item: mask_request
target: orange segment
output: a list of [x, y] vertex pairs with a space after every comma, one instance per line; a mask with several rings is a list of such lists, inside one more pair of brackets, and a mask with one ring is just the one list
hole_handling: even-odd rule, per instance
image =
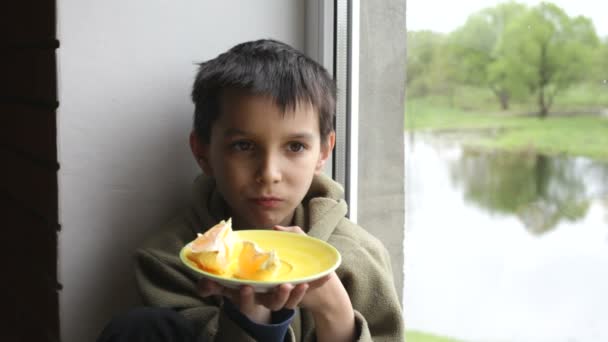
[[221, 221], [203, 234], [197, 234], [196, 239], [191, 242], [190, 247], [186, 252], [186, 257], [198, 266], [202, 270], [224, 276], [233, 276], [239, 278], [253, 280], [271, 280], [277, 276], [281, 263], [275, 250], [266, 251], [259, 247], [255, 242], [247, 240], [241, 241], [237, 234], [233, 232], [230, 219], [226, 221]]
[[201, 268], [207, 271], [218, 274], [223, 274], [228, 271], [232, 262], [236, 259], [238, 246], [238, 237], [233, 233], [231, 225], [231, 219], [227, 221], [221, 221], [203, 234], [197, 234], [197, 237], [191, 244], [188, 258], [193, 261]]
[[238, 268], [235, 276], [239, 278], [255, 280], [269, 280], [276, 276], [280, 266], [279, 258], [274, 250], [267, 252], [263, 250], [253, 242], [249, 241], [242, 241], [242, 249], [239, 257]]

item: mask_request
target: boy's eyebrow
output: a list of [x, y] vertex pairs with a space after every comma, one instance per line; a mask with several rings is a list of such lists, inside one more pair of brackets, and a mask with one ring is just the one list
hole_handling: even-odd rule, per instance
[[224, 136], [227, 137], [238, 136], [243, 135], [247, 135], [247, 132], [243, 131], [239, 129], [233, 128], [229, 128], [224, 132]]
[[[236, 136], [245, 136], [249, 135], [249, 133], [240, 129], [234, 128], [228, 128], [223, 134], [225, 138], [230, 138]], [[290, 139], [313, 140], [314, 140], [314, 134], [307, 132], [298, 132], [288, 135], [289, 140]]]
[[296, 133], [289, 135], [289, 138], [292, 139], [312, 140], [314, 139], [314, 135], [310, 133], [304, 132], [300, 133]]

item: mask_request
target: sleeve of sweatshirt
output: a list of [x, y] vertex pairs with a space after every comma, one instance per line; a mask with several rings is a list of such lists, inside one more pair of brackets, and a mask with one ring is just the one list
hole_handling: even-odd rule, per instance
[[[358, 246], [354, 248], [348, 248], [343, 251], [343, 266], [338, 270], [338, 274], [350, 297], [355, 313], [355, 321], [357, 332], [357, 341], [365, 342], [398, 341], [404, 341], [404, 332], [403, 317], [400, 303], [394, 284], [389, 256], [385, 247], [376, 238], [365, 241], [358, 241]], [[348, 243], [352, 245], [352, 240]]]
[[152, 249], [138, 249], [135, 255], [135, 271], [136, 279], [144, 304], [152, 306], [173, 308], [195, 324], [203, 341], [234, 341], [255, 342], [256, 339], [229, 317], [223, 308], [224, 303], [221, 297], [216, 296], [201, 298], [198, 294], [196, 288], [197, 277], [184, 268], [176, 254]]
[[261, 324], [251, 321], [247, 316], [240, 312], [236, 306], [227, 298], [225, 298], [223, 307], [225, 312], [231, 320], [246, 331], [258, 341], [273, 342], [283, 342], [288, 331], [289, 325], [294, 317], [295, 315], [295, 310], [287, 309], [283, 309], [272, 313], [271, 322], [270, 324]]

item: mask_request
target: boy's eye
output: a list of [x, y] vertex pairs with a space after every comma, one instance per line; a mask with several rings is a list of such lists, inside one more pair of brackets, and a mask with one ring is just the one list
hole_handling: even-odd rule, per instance
[[254, 146], [253, 143], [246, 141], [239, 141], [232, 143], [231, 147], [235, 150], [240, 151], [247, 151], [252, 150]]
[[297, 142], [291, 142], [290, 144], [289, 142], [288, 148], [290, 152], [301, 152], [305, 148], [304, 144]]

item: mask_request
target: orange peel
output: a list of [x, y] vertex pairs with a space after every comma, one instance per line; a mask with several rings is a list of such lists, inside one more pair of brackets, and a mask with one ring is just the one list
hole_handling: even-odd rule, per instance
[[200, 268], [209, 272], [221, 275], [228, 272], [233, 261], [237, 255], [238, 243], [238, 238], [232, 230], [230, 218], [227, 222], [223, 220], [208, 230], [203, 234], [197, 234], [197, 238], [193, 240], [190, 246], [190, 250], [187, 256], [192, 261], [196, 263]]

